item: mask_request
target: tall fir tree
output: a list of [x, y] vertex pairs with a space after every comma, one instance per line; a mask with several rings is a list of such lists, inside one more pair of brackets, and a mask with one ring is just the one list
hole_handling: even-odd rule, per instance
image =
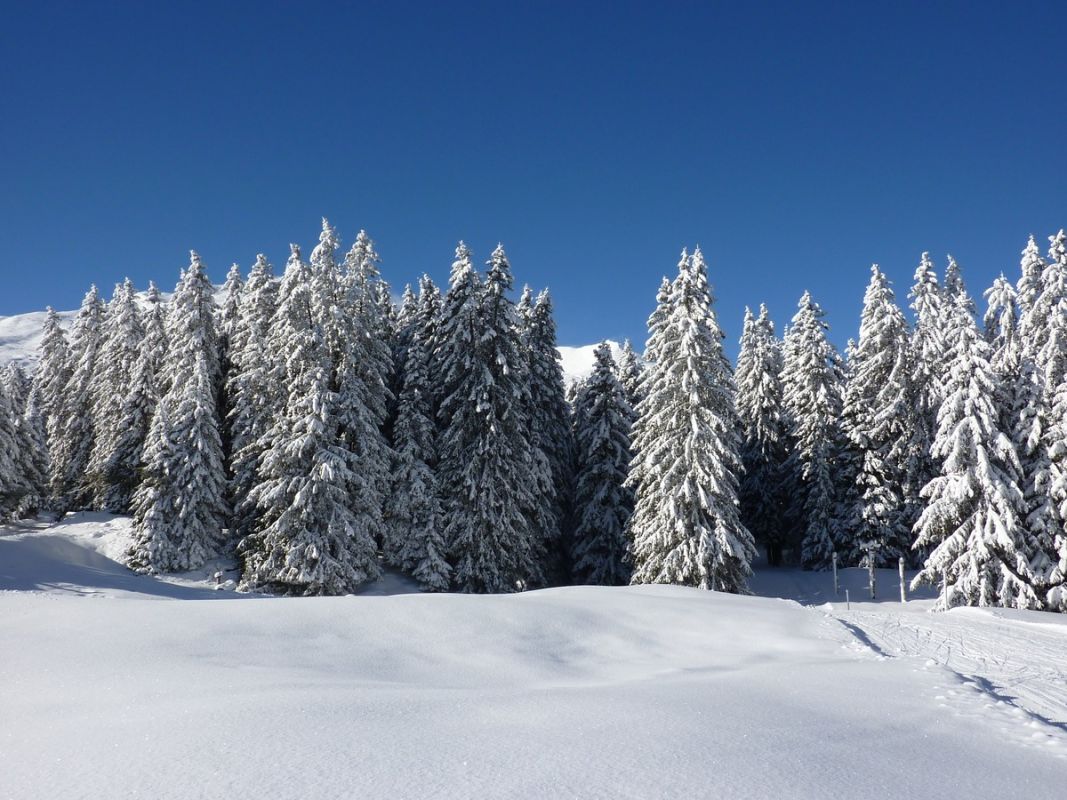
[[633, 542], [633, 583], [675, 583], [732, 592], [744, 591], [756, 551], [753, 537], [741, 522], [738, 505], [740, 425], [736, 415], [733, 378], [722, 347], [723, 336], [714, 313], [704, 260], [698, 248], [691, 257], [683, 252], [661, 333], [650, 332], [650, 348], [654, 354], [633, 434], [636, 451], [627, 484], [635, 491], [635, 509], [627, 527]]
[[[408, 344], [402, 371], [404, 378], [399, 397], [394, 446], [395, 455], [392, 489], [387, 501], [386, 517], [389, 523], [384, 550], [385, 560], [414, 575], [425, 590], [444, 591], [449, 587], [450, 575], [440, 502], [434, 468], [436, 463], [435, 428], [432, 412], [432, 393], [428, 378], [428, 370], [432, 329], [418, 324], [420, 315], [416, 312], [412, 321], [413, 334]], [[424, 285], [422, 294], [427, 304], [432, 303], [430, 286]]]
[[255, 504], [249, 500], [249, 493], [258, 480], [259, 460], [266, 442], [264, 438], [279, 412], [283, 398], [281, 388], [272, 372], [272, 354], [269, 347], [272, 320], [278, 300], [278, 284], [274, 279], [272, 266], [263, 254], [258, 254], [244, 285], [231, 338], [230, 350], [231, 368], [226, 379], [226, 392], [230, 400], [229, 423], [231, 442], [229, 497], [233, 513], [232, 526], [236, 538], [242, 538], [251, 532], [258, 515]]
[[59, 409], [53, 412], [53, 418], [56, 423], [50, 441], [51, 467], [50, 480], [53, 505], [60, 511], [86, 508], [90, 505], [91, 495], [86, 475], [94, 440], [93, 387], [102, 335], [105, 307], [94, 284], [85, 296], [73, 326], [70, 353], [70, 376], [63, 389]]
[[801, 524], [801, 562], [806, 569], [828, 569], [837, 546], [834, 524], [838, 479], [835, 473], [835, 461], [841, 449], [843, 435], [840, 428], [841, 390], [837, 355], [827, 337], [828, 326], [824, 320], [824, 312], [806, 291], [800, 301], [784, 343], [783, 397], [793, 449], [786, 466], [796, 482], [795, 502], [789, 513]]
[[643, 369], [643, 365], [640, 357], [634, 349], [630, 339], [626, 338], [622, 345], [618, 366], [618, 376], [625, 392], [627, 401], [631, 409], [635, 409], [641, 398], [641, 384]]
[[46, 436], [46, 446], [56, 440], [62, 427], [63, 417], [61, 411], [65, 388], [71, 373], [71, 358], [67, 336], [59, 316], [52, 307], [47, 307], [37, 366], [35, 370], [31, 392], [34, 405], [40, 415]]
[[190, 264], [177, 284], [166, 319], [169, 346], [162, 367], [163, 381], [167, 387], [157, 404], [143, 453], [143, 481], [133, 496], [134, 534], [126, 562], [135, 571], [156, 573], [192, 570], [220, 551], [224, 544], [223, 524], [226, 516], [225, 477], [217, 402], [220, 375], [213, 289], [198, 253], [191, 251]]
[[95, 437], [88, 466], [88, 474], [94, 507], [113, 513], [128, 513], [132, 490], [138, 482], [139, 448], [125, 448], [121, 455], [117, 452], [120, 440], [124, 440], [132, 421], [125, 415], [127, 395], [131, 392], [135, 365], [139, 357], [145, 333], [137, 303], [137, 292], [131, 280], [127, 279], [123, 284], [117, 285], [102, 328], [102, 339], [92, 386], [92, 398]]
[[844, 394], [842, 414], [844, 432], [853, 451], [859, 454], [853, 505], [840, 544], [847, 564], [866, 565], [871, 558], [877, 566], [895, 565], [901, 556], [910, 557], [912, 519], [908, 499], [909, 462], [914, 441], [908, 326], [903, 313], [895, 303], [894, 294], [886, 276], [874, 264], [864, 299], [859, 338], [850, 356], [848, 378]]
[[928, 502], [916, 525], [916, 548], [930, 548], [930, 553], [913, 584], [946, 582], [938, 606], [994, 605], [1006, 591], [1012, 595], [1027, 588], [1024, 582], [1012, 579], [1016, 573], [1026, 575], [1025, 560], [1021, 552], [1023, 497], [1018, 485], [1020, 466], [1009, 438], [1001, 431], [994, 401], [995, 381], [989, 360], [990, 346], [979, 333], [964, 293], [955, 295], [945, 336], [950, 345], [948, 377], [932, 454], [941, 462], [939, 473], [921, 492]]
[[524, 340], [529, 360], [530, 425], [532, 456], [539, 463], [534, 470], [539, 474], [548, 473], [549, 480], [545, 482], [538, 505], [548, 511], [541, 524], [546, 528], [541, 531], [547, 558], [543, 568], [549, 582], [563, 582], [568, 571], [565, 545], [566, 523], [570, 511], [573, 476], [574, 445], [571, 437], [570, 414], [566, 403], [564, 381], [557, 341], [551, 296], [544, 289], [537, 297], [529, 311], [524, 327]]
[[582, 410], [578, 417], [581, 421], [575, 432], [577, 463], [574, 509], [575, 526], [572, 543], [572, 577], [579, 583], [599, 585], [624, 585], [630, 581], [632, 561], [626, 526], [633, 510], [633, 494], [625, 485], [631, 459], [630, 440], [633, 414], [618, 376], [609, 345], [604, 341], [594, 350], [594, 367], [581, 398]]
[[454, 588], [467, 592], [507, 592], [542, 583], [541, 531], [536, 528], [538, 485], [549, 476], [536, 474], [537, 465], [531, 454], [529, 368], [520, 336], [514, 304], [506, 295], [512, 286], [511, 270], [503, 248], [498, 246], [490, 259], [483, 289], [474, 297], [463, 297], [478, 284], [464, 262], [470, 257], [461, 243], [453, 271], [438, 348], [446, 370], [442, 383], [449, 391], [440, 406], [439, 475]]
[[766, 306], [761, 306], [758, 318], [746, 308], [736, 372], [737, 394], [736, 404], [742, 429], [741, 459], [744, 469], [739, 491], [742, 520], [759, 544], [766, 548], [769, 564], [776, 567], [782, 563], [785, 549], [790, 546], [789, 535], [792, 527], [787, 515], [791, 488], [787, 469], [788, 447], [781, 378], [783, 363], [781, 348]]

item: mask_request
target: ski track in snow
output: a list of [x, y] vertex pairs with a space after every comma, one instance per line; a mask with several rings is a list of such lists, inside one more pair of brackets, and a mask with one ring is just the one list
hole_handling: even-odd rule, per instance
[[1007, 610], [958, 608], [946, 613], [889, 610], [883, 606], [876, 612], [862, 610], [825, 612], [878, 657], [911, 659], [921, 669], [943, 673], [934, 700], [965, 717], [998, 719], [1004, 732], [1021, 744], [1052, 748], [1059, 757], [1067, 759], [1067, 621], [1049, 613], [1050, 621], [1034, 623], [1027, 619], [1042, 612], [1032, 612], [1012, 618]]

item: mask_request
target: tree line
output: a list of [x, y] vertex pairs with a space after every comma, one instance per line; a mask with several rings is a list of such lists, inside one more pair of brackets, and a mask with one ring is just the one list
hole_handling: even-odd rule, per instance
[[139, 572], [191, 571], [217, 555], [237, 554], [243, 590], [297, 595], [346, 593], [379, 575], [382, 564], [405, 571], [430, 591], [502, 592], [569, 583], [674, 583], [742, 592], [759, 547], [770, 561], [826, 570], [835, 552], [843, 565], [891, 565], [901, 557], [920, 570], [916, 582], [943, 582], [942, 603], [1065, 609], [1067, 562], [1067, 235], [1054, 236], [1045, 259], [1031, 236], [1016, 284], [1001, 276], [988, 291], [982, 321], [951, 257], [941, 283], [926, 253], [916, 272], [908, 320], [883, 272], [872, 266], [858, 336], [840, 355], [830, 341], [823, 311], [807, 292], [780, 339], [765, 307], [746, 313], [736, 367], [726, 358], [703, 254], [683, 251], [674, 279], [661, 282], [643, 355], [626, 343], [617, 364], [606, 342], [596, 348], [592, 375], [565, 387], [549, 293], [511, 298], [513, 278], [506, 252], [498, 246], [480, 273], [468, 248], [460, 242], [443, 294], [426, 275], [395, 304], [372, 241], [362, 230], [344, 256], [336, 230], [324, 219], [318, 244], [306, 260], [295, 244], [280, 279], [261, 254], [246, 277], [231, 267], [217, 308], [214, 289], [195, 251], [167, 302], [153, 284], [143, 299], [127, 279], [106, 303], [92, 287], [67, 334], [50, 308], [34, 376], [10, 365], [0, 396], [0, 510], [8, 516], [95, 508], [134, 516], [134, 538], [126, 563]]

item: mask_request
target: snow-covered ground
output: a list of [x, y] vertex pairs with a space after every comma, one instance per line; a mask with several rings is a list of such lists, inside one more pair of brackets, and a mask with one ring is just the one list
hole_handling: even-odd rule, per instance
[[210, 587], [211, 566], [201, 574], [164, 580], [131, 574], [115, 561], [128, 540], [128, 520], [78, 514], [55, 526], [9, 527], [0, 538], [0, 798], [193, 797], [661, 798], [990, 797], [1062, 798], [1067, 777], [1067, 618], [1050, 614], [965, 610], [931, 615], [929, 598], [899, 605], [894, 573], [879, 573], [881, 602], [862, 601], [865, 573], [844, 571], [852, 608], [834, 598], [829, 576], [762, 569], [752, 583], [759, 596], [740, 597], [676, 587], [562, 588], [509, 596], [419, 595], [398, 577], [368, 588], [385, 596], [296, 599], [248, 597]]
[[[0, 316], [0, 367], [14, 360], [29, 365], [36, 361], [46, 315], [44, 311], [8, 316]], [[569, 383], [574, 380], [586, 377], [592, 372], [593, 354], [597, 344], [576, 347], [566, 346], [559, 347], [565, 379]], [[63, 311], [59, 315], [69, 330], [77, 311]], [[619, 343], [611, 342], [613, 356], [618, 360], [621, 350]], [[220, 291], [217, 301], [222, 299]]]

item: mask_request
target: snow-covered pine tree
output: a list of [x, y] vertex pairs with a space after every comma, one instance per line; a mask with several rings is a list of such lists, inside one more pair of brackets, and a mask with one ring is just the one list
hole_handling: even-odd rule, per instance
[[237, 320], [232, 332], [230, 349], [231, 367], [226, 380], [226, 390], [231, 406], [229, 417], [231, 442], [229, 498], [233, 514], [232, 526], [236, 538], [242, 538], [252, 532], [258, 513], [254, 503], [248, 500], [249, 493], [258, 480], [258, 464], [265, 442], [264, 437], [274, 421], [284, 400], [281, 388], [272, 375], [272, 354], [268, 346], [272, 319], [277, 305], [278, 285], [274, 279], [272, 266], [263, 254], [258, 254], [242, 291]]
[[73, 326], [70, 351], [70, 377], [63, 389], [59, 409], [52, 411], [57, 424], [49, 441], [51, 458], [50, 482], [52, 497], [51, 503], [60, 511], [89, 507], [91, 496], [86, 475], [94, 439], [94, 422], [92, 392], [104, 317], [104, 305], [94, 284], [85, 296]]
[[618, 366], [618, 376], [625, 392], [627, 401], [634, 414], [638, 403], [641, 398], [641, 385], [643, 366], [640, 356], [635, 351], [629, 338], [626, 338], [622, 345]]
[[603, 342], [594, 350], [594, 367], [582, 396], [581, 426], [576, 431], [577, 470], [574, 504], [574, 530], [572, 542], [572, 575], [578, 583], [601, 585], [625, 585], [631, 576], [631, 556], [626, 526], [633, 509], [633, 494], [625, 485], [631, 459], [630, 436], [633, 412], [629, 405], [607, 342]]
[[16, 516], [20, 518], [32, 517], [41, 509], [48, 490], [48, 454], [44, 423], [37, 406], [38, 396], [32, 390], [32, 385], [19, 364], [11, 363], [7, 371], [7, 385], [16, 418], [16, 440], [18, 469], [27, 491], [22, 497], [15, 511]]
[[169, 345], [162, 369], [167, 390], [159, 399], [143, 452], [143, 481], [135, 493], [133, 503], [135, 521], [133, 542], [127, 554], [127, 564], [136, 571], [157, 573], [195, 569], [222, 547], [225, 515], [225, 474], [217, 408], [217, 390], [220, 377], [213, 288], [198, 254], [192, 250], [190, 264], [177, 284], [166, 320]]
[[895, 303], [892, 289], [886, 276], [874, 264], [864, 300], [859, 339], [852, 353], [842, 412], [843, 428], [853, 450], [860, 454], [856, 482], [857, 490], [856, 505], [849, 516], [853, 523], [843, 534], [842, 546], [846, 564], [866, 565], [869, 554], [877, 566], [895, 566], [899, 557], [910, 557], [912, 519], [907, 496], [910, 450], [914, 440], [908, 325], [903, 313]]
[[[139, 427], [138, 433], [143, 437], [147, 424], [144, 408], [126, 409], [126, 402], [132, 388], [145, 398], [143, 385], [136, 388], [131, 385], [135, 364], [139, 357], [145, 334], [137, 304], [136, 290], [131, 280], [127, 279], [124, 283], [116, 286], [102, 329], [102, 339], [92, 386], [92, 394], [95, 436], [88, 466], [88, 477], [95, 508], [113, 513], [128, 513], [132, 489], [137, 485], [140, 460], [140, 447], [128, 447], [131, 423]], [[127, 444], [121, 457], [116, 451], [121, 439]], [[137, 419], [132, 419], [123, 411], [134, 411]], [[147, 394], [150, 403], [153, 391]]]
[[[1022, 470], [1021, 485], [1024, 498], [1023, 509], [1026, 533], [1024, 545], [1032, 576], [1047, 576], [1052, 568], [1055, 538], [1064, 525], [1052, 496], [1052, 485], [1055, 479], [1051, 451], [1056, 445], [1054, 406], [1056, 390], [1064, 376], [1067, 345], [1067, 322], [1060, 311], [1067, 294], [1067, 252], [1066, 238], [1061, 231], [1059, 237], [1050, 237], [1051, 248], [1040, 277], [1040, 291], [1028, 303], [1028, 308], [1020, 320], [1020, 364], [1014, 390], [1014, 425], [1012, 437]], [[1036, 599], [1024, 590], [1015, 603], [1021, 605], [1044, 601], [1039, 592]], [[1032, 270], [1029, 244], [1023, 256], [1024, 267]]]
[[1016, 291], [1013, 285], [1001, 274], [984, 294], [988, 305], [983, 319], [986, 339], [991, 345], [991, 365], [996, 380], [997, 392], [995, 402], [999, 415], [1002, 430], [1011, 431], [1014, 423], [1015, 401], [1015, 391], [1019, 385], [1022, 345], [1019, 328], [1019, 316]]
[[1034, 236], [1030, 235], [1027, 244], [1021, 253], [1020, 266], [1020, 278], [1017, 285], [1017, 300], [1019, 307], [1020, 318], [1029, 314], [1041, 292], [1043, 275], [1046, 264], [1041, 255]]
[[42, 342], [39, 351], [38, 364], [34, 373], [32, 393], [46, 431], [46, 440], [51, 441], [57, 436], [62, 423], [62, 415], [57, 413], [61, 409], [65, 388], [71, 374], [70, 351], [66, 335], [57, 312], [49, 306], [46, 311]]
[[951, 307], [959, 296], [965, 298], [965, 309], [973, 316], [976, 312], [976, 306], [973, 300], [967, 292], [961, 269], [958, 263], [952, 256], [948, 254], [943, 293], [947, 307]]
[[635, 452], [627, 485], [635, 491], [635, 510], [628, 523], [634, 554], [633, 583], [675, 583], [732, 592], [742, 592], [756, 551], [752, 535], [741, 522], [738, 505], [740, 426], [735, 407], [733, 377], [722, 349], [723, 336], [714, 312], [705, 263], [698, 247], [691, 258], [683, 251], [678, 276], [671, 288], [669, 312], [660, 332], [650, 331], [650, 348], [654, 353], [633, 433]]
[[656, 296], [656, 307], [647, 321], [648, 337], [644, 354], [644, 359], [646, 367], [655, 361], [657, 357], [659, 344], [662, 337], [662, 331], [670, 316], [672, 309], [673, 286], [670, 280], [664, 275]]
[[[432, 392], [428, 380], [428, 368], [433, 329], [420, 324], [420, 315], [417, 311], [411, 322], [413, 333], [407, 345], [394, 437], [395, 457], [392, 490], [386, 501], [387, 532], [383, 549], [386, 561], [414, 575], [425, 590], [444, 591], [449, 587], [450, 576], [440, 503], [433, 466], [436, 462], [435, 427], [432, 415]], [[419, 304], [419, 310], [427, 310], [432, 301], [432, 285], [424, 284], [421, 294], [427, 305]]]
[[742, 520], [757, 542], [766, 548], [770, 565], [776, 566], [782, 564], [783, 552], [789, 545], [789, 536], [792, 526], [785, 516], [790, 500], [790, 484], [786, 467], [788, 448], [781, 379], [782, 353], [766, 305], [761, 305], [758, 319], [746, 308], [736, 375], [737, 392], [736, 405], [742, 428], [741, 458], [744, 469], [739, 491]]
[[353, 454], [345, 444], [340, 411], [341, 393], [335, 390], [334, 365], [327, 323], [340, 318], [336, 296], [329, 292], [331, 263], [338, 240], [325, 219], [319, 246], [313, 256], [314, 268], [301, 259], [299, 249], [294, 244], [279, 293], [279, 302], [271, 324], [270, 349], [276, 360], [276, 378], [285, 382], [284, 408], [264, 435], [258, 482], [248, 495], [262, 513], [256, 529], [244, 537], [237, 548], [243, 563], [241, 589], [248, 591], [270, 591], [294, 595], [343, 594], [378, 575], [375, 544], [367, 526], [357, 518], [352, 489], [360, 477], [353, 473]]
[[224, 297], [221, 306], [218, 310], [217, 330], [221, 379], [219, 390], [218, 409], [221, 422], [221, 432], [224, 456], [228, 465], [232, 456], [232, 434], [230, 428], [230, 413], [232, 409], [232, 400], [228, 394], [229, 376], [233, 368], [232, 359], [233, 337], [239, 321], [239, 312], [244, 285], [239, 265], [233, 262], [228, 272], [222, 288]]
[[0, 382], [0, 520], [8, 519], [15, 515], [24, 497], [31, 491], [23, 473], [19, 449], [20, 444], [18, 426], [17, 404], [6, 382]]
[[468, 369], [467, 361], [471, 356], [479, 329], [479, 307], [481, 292], [480, 278], [473, 265], [471, 251], [461, 240], [456, 249], [450, 272], [449, 286], [442, 301], [439, 321], [430, 371], [431, 384], [434, 388], [434, 406], [439, 433], [443, 432], [450, 422], [447, 416], [442, 416], [440, 410], [444, 400], [455, 392]]
[[833, 526], [838, 479], [835, 473], [835, 460], [841, 448], [843, 435], [840, 428], [841, 392], [838, 357], [827, 337], [828, 326], [824, 320], [824, 312], [806, 291], [800, 301], [785, 340], [782, 377], [784, 406], [786, 410], [793, 448], [786, 467], [796, 481], [795, 504], [789, 513], [798, 522], [802, 532], [801, 563], [807, 569], [829, 569], [836, 545]]
[[337, 300], [334, 318], [341, 321], [339, 342], [344, 346], [334, 352], [335, 383], [338, 393], [338, 413], [346, 445], [356, 459], [352, 470], [358, 482], [351, 487], [353, 507], [361, 514], [358, 525], [370, 532], [376, 542], [381, 543], [384, 535], [382, 512], [385, 497], [389, 490], [392, 455], [386, 435], [389, 410], [391, 403], [393, 328], [392, 305], [387, 284], [381, 278], [377, 265], [380, 259], [367, 233], [361, 230], [345, 258], [341, 285], [345, 294]]
[[568, 552], [564, 540], [572, 496], [574, 445], [571, 437], [570, 416], [566, 401], [563, 375], [550, 294], [547, 289], [539, 293], [525, 320], [523, 337], [529, 359], [530, 431], [533, 459], [546, 462], [535, 467], [535, 473], [540, 474], [547, 468], [550, 478], [537, 505], [551, 512], [542, 524], [547, 526], [541, 533], [546, 551], [545, 576], [551, 582], [562, 582], [568, 569], [566, 564]]
[[[142, 317], [145, 338], [142, 347], [142, 351], [147, 353], [151, 370], [157, 377], [161, 378], [162, 369], [168, 346], [166, 327], [166, 306], [163, 302], [160, 291], [154, 281], [150, 281], [146, 296], [146, 305]], [[162, 392], [165, 387], [162, 383], [157, 383], [157, 390]]]
[[1007, 580], [1023, 592], [1027, 584], [1009, 580], [1016, 574], [1025, 575], [1027, 568], [1021, 550], [1023, 497], [1018, 485], [1020, 465], [1009, 439], [1000, 429], [994, 401], [995, 380], [989, 360], [990, 348], [977, 329], [965, 294], [955, 295], [945, 334], [950, 344], [948, 379], [939, 413], [933, 455], [941, 462], [940, 473], [921, 490], [927, 504], [916, 524], [916, 548], [932, 548], [913, 584], [947, 582], [937, 607], [996, 604]]
[[520, 336], [514, 304], [506, 295], [512, 286], [511, 269], [502, 246], [493, 252], [482, 290], [472, 297], [477, 288], [476, 277], [469, 265], [469, 251], [461, 244], [457, 251], [438, 344], [443, 385], [449, 392], [441, 402], [438, 476], [446, 522], [445, 537], [449, 550], [453, 587], [466, 592], [508, 592], [541, 583], [541, 531], [535, 528], [540, 485], [549, 475], [536, 475], [530, 427], [529, 367]]
[[912, 389], [915, 439], [912, 448], [915, 455], [909, 469], [908, 483], [917, 492], [936, 475], [938, 467], [930, 452], [937, 425], [937, 412], [941, 402], [947, 367], [946, 349], [948, 345], [945, 338], [948, 323], [945, 319], [945, 296], [938, 283], [933, 263], [928, 253], [923, 252], [914, 276], [914, 283], [909, 296], [914, 319], [911, 340]]

